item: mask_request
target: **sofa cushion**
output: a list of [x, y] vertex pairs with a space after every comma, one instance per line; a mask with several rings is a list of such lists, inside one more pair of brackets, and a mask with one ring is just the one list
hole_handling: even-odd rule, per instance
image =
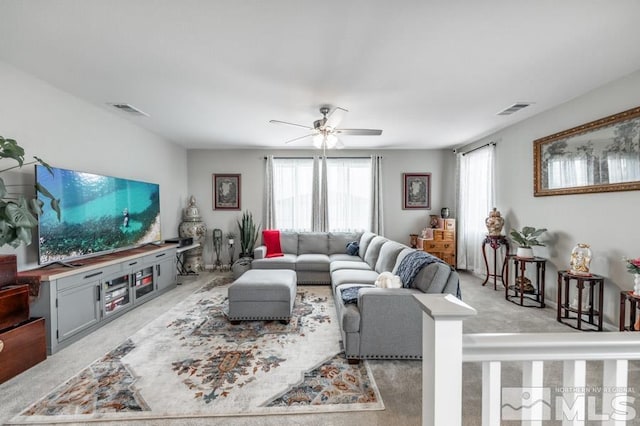
[[366, 252], [363, 259], [372, 268], [374, 268], [380, 253], [380, 251], [383, 245], [384, 244], [389, 241], [389, 240], [381, 236], [375, 236], [368, 245]]
[[297, 257], [295, 254], [290, 254], [286, 253], [281, 257], [266, 258], [258, 259], [254, 259], [251, 264], [251, 269], [280, 269], [295, 270], [295, 266]]
[[279, 257], [283, 256], [280, 241], [280, 230], [263, 230], [262, 232], [263, 242], [266, 247], [266, 254], [264, 257], [268, 258], [275, 257]]
[[373, 269], [365, 262], [361, 260], [357, 261], [345, 260], [338, 260], [336, 261], [332, 261], [330, 265], [330, 271], [332, 272], [343, 269], [369, 270]]
[[328, 232], [328, 238], [329, 250], [328, 254], [337, 254], [346, 252], [346, 245], [350, 242], [355, 241], [359, 241], [362, 233], [352, 232]]
[[395, 265], [397, 257], [399, 254], [406, 246], [396, 242], [392, 241], [388, 241], [382, 245], [379, 255], [374, 268], [379, 273], [392, 271]]
[[377, 236], [375, 233], [369, 232], [368, 231], [363, 233], [360, 239], [359, 244], [359, 255], [363, 260], [365, 255], [369, 244], [373, 238]]
[[301, 254], [297, 257], [296, 264], [296, 270], [305, 271], [313, 271], [328, 272], [330, 265], [329, 257], [325, 254]]
[[346, 254], [332, 254], [330, 255], [329, 256], [330, 262], [342, 261], [359, 262], [363, 262], [363, 261], [360, 257], [356, 255], [354, 256]]
[[328, 255], [329, 246], [328, 239], [328, 234], [323, 232], [312, 232], [308, 233], [298, 233], [298, 254], [321, 254]]
[[297, 255], [298, 253], [298, 232], [281, 232], [280, 240], [283, 253], [287, 253]]
[[433, 263], [424, 267], [416, 276], [413, 281], [413, 287], [418, 289], [425, 293], [443, 293], [448, 282], [449, 277], [451, 273], [451, 269], [450, 266], [442, 263]]
[[331, 279], [333, 287], [335, 288], [340, 285], [349, 283], [356, 284], [369, 284], [373, 285], [379, 274], [376, 271], [370, 270], [342, 269], [336, 271], [331, 274]]

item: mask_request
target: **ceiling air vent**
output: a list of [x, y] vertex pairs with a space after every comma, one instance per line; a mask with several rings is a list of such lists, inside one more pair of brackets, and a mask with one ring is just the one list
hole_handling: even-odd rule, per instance
[[527, 102], [518, 102], [501, 111], [496, 114], [499, 115], [510, 115], [518, 111], [531, 105], [533, 103]]
[[150, 115], [139, 109], [129, 104], [123, 103], [112, 103], [108, 105], [110, 105], [120, 110], [128, 113], [133, 115], [150, 117]]

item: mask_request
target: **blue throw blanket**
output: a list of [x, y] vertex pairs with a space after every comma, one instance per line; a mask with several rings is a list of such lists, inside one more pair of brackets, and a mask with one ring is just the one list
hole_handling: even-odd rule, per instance
[[362, 288], [371, 288], [374, 286], [368, 285], [362, 285], [358, 286], [353, 286], [345, 288], [340, 289], [341, 293], [341, 297], [344, 304], [353, 304], [357, 305], [359, 290]]
[[[417, 250], [404, 257], [398, 267], [397, 274], [401, 279], [404, 288], [413, 288], [413, 281], [422, 268], [430, 264], [438, 262], [447, 265], [453, 270], [455, 269], [442, 260], [428, 253]], [[462, 300], [460, 285], [458, 281], [456, 291], [456, 297]]]

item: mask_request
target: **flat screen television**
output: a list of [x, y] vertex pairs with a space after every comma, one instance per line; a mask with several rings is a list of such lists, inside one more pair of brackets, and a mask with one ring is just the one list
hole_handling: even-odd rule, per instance
[[52, 167], [52, 174], [44, 166], [36, 165], [36, 181], [47, 189], [55, 198], [60, 199], [60, 221], [46, 199], [39, 193], [38, 198], [44, 203], [43, 212], [39, 217], [38, 232], [39, 264], [43, 265], [55, 262], [62, 262], [161, 241], [159, 185], [155, 184]]

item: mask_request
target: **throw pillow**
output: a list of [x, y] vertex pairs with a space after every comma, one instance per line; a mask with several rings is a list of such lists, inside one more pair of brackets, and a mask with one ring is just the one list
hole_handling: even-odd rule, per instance
[[280, 240], [280, 230], [263, 230], [262, 233], [263, 238], [263, 242], [266, 247], [266, 253], [265, 257], [268, 258], [278, 257], [285, 256], [282, 252]]
[[358, 255], [359, 249], [359, 243], [356, 241], [352, 241], [346, 245], [346, 253], [353, 256]]

